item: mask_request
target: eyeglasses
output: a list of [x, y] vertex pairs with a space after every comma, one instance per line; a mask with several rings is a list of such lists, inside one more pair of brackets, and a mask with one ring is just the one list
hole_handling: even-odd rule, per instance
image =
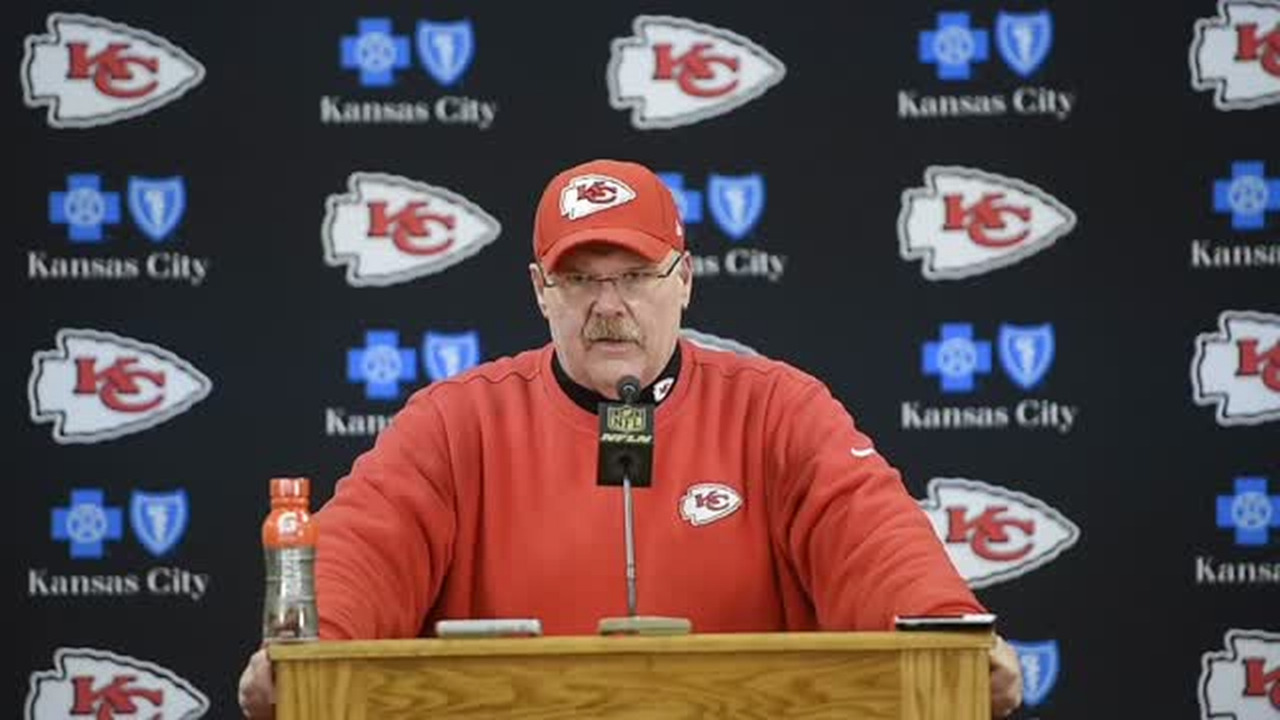
[[643, 296], [654, 289], [660, 282], [671, 275], [684, 258], [683, 252], [664, 270], [633, 270], [607, 275], [595, 275], [576, 272], [548, 274], [538, 265], [539, 271], [543, 278], [544, 286], [556, 288], [571, 299], [581, 299], [595, 296], [598, 287], [611, 281], [621, 297], [632, 299]]

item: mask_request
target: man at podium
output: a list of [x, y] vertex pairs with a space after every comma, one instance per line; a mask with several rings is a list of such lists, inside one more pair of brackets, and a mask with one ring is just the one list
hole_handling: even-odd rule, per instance
[[[891, 466], [821, 381], [783, 362], [705, 349], [680, 337], [681, 318], [692, 297], [693, 270], [674, 198], [653, 172], [633, 162], [596, 160], [563, 171], [548, 183], [537, 207], [530, 278], [538, 307], [550, 326], [550, 344], [477, 367], [417, 391], [318, 511], [317, 594], [321, 639], [414, 638], [432, 631], [437, 620], [461, 618], [538, 618], [546, 634], [595, 634], [601, 618], [627, 614], [688, 619], [695, 633], [894, 629], [894, 617], [987, 612], [952, 565], [926, 517]], [[604, 480], [600, 403], [618, 403], [627, 377], [635, 384], [625, 402], [653, 424], [625, 489]], [[1000, 638], [991, 655], [992, 714], [1006, 716], [1021, 702], [1017, 656]], [[261, 650], [252, 657], [241, 678], [240, 701], [248, 717], [270, 717], [271, 674]]]

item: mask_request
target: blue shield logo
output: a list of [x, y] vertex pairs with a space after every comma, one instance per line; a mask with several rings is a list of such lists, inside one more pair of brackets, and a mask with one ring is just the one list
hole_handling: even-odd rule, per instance
[[995, 30], [998, 51], [1005, 62], [1013, 71], [1024, 77], [1028, 77], [1037, 71], [1047, 57], [1052, 45], [1053, 33], [1052, 17], [1048, 9], [1033, 13], [1020, 13], [998, 12], [996, 20]]
[[1058, 678], [1060, 665], [1059, 654], [1059, 647], [1056, 640], [1035, 642], [1022, 642], [1008, 641], [1018, 655], [1023, 677], [1023, 700], [1026, 707], [1036, 707], [1044, 702], [1054, 687]]
[[476, 366], [479, 362], [480, 356], [479, 337], [476, 331], [452, 334], [437, 333], [428, 331], [424, 337], [423, 354], [428, 376], [433, 381], [443, 380]]
[[181, 220], [185, 212], [186, 198], [184, 179], [180, 176], [166, 178], [152, 178], [130, 177], [128, 183], [128, 206], [135, 223], [152, 241], [157, 243], [165, 241]]
[[765, 178], [759, 173], [737, 176], [718, 175], [713, 173], [709, 175], [706, 191], [708, 196], [708, 204], [714, 219], [725, 234], [735, 241], [743, 239], [752, 230], [759, 220], [763, 212], [765, 204]]
[[1055, 342], [1054, 327], [1050, 322], [1042, 325], [1030, 326], [1021, 326], [1006, 324], [1000, 326], [998, 337], [999, 359], [1009, 378], [1025, 390], [1029, 390], [1041, 382], [1052, 365], [1055, 352]]
[[458, 81], [468, 68], [474, 56], [474, 33], [470, 20], [442, 23], [420, 20], [417, 25], [416, 43], [419, 55], [426, 69], [440, 85], [448, 87]]
[[130, 521], [135, 535], [148, 551], [155, 556], [162, 556], [175, 546], [185, 533], [188, 520], [188, 499], [185, 490], [180, 489], [169, 493], [149, 493], [136, 490], [132, 492], [130, 503]]

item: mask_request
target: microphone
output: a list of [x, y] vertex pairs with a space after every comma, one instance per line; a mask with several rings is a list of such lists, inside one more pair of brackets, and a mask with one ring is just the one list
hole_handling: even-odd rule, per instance
[[617, 393], [624, 403], [629, 404], [634, 403], [641, 390], [640, 381], [633, 376], [628, 375], [619, 379], [617, 386]]
[[602, 486], [623, 486], [627, 480], [632, 487], [649, 487], [651, 483], [651, 470], [653, 451], [654, 405], [636, 402], [641, 390], [640, 381], [633, 376], [625, 376], [617, 382], [617, 391], [622, 402], [601, 402], [598, 407], [600, 423], [598, 466], [598, 484]]
[[692, 624], [685, 618], [641, 617], [637, 614], [637, 592], [632, 487], [651, 487], [654, 442], [654, 405], [637, 402], [642, 386], [635, 376], [624, 376], [617, 383], [617, 393], [622, 402], [603, 402], [599, 404], [600, 429], [598, 464], [598, 484], [602, 486], [621, 486], [623, 490], [624, 516], [625, 568], [628, 615], [622, 618], [602, 618], [598, 630], [603, 634], [687, 634]]

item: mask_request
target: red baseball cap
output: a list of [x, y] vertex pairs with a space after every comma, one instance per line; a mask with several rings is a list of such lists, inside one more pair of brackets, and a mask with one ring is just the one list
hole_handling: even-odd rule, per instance
[[588, 243], [608, 243], [628, 249], [655, 263], [664, 259], [672, 249], [683, 253], [685, 246], [683, 228], [675, 201], [669, 189], [651, 170], [635, 162], [599, 159], [572, 167], [556, 175], [544, 189], [535, 217], [534, 255], [550, 271], [567, 251]]

